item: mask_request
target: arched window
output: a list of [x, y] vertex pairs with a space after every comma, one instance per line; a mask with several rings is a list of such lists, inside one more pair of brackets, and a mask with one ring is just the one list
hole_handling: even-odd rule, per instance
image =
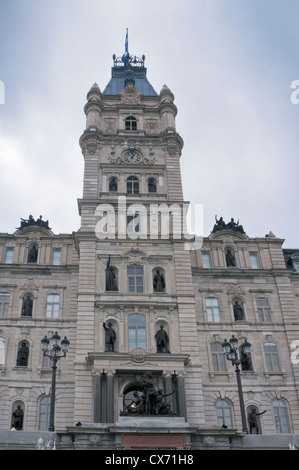
[[110, 177], [109, 184], [109, 191], [116, 192], [118, 189], [118, 182], [116, 177], [112, 177], [111, 179]]
[[217, 417], [218, 425], [221, 426], [227, 426], [228, 428], [232, 428], [233, 426], [232, 411], [230, 403], [226, 400], [221, 399], [217, 401], [216, 405]]
[[127, 178], [127, 194], [139, 194], [139, 182], [138, 178], [134, 176], [131, 176]]
[[212, 357], [213, 369], [215, 372], [219, 371], [223, 372], [227, 371], [227, 367], [226, 363], [227, 363], [225, 355], [223, 351], [222, 344], [221, 342], [215, 342], [211, 343], [211, 351]]
[[281, 369], [277, 344], [273, 342], [266, 342], [268, 343], [264, 343], [264, 351], [266, 363], [266, 370], [269, 372], [279, 372], [282, 370]]
[[151, 178], [148, 179], [148, 192], [152, 193], [156, 193], [157, 191], [157, 184], [156, 179], [151, 177]]
[[131, 116], [130, 116], [125, 119], [125, 129], [128, 130], [137, 130], [137, 119], [135, 117]]
[[47, 431], [49, 426], [50, 414], [51, 401], [51, 397], [48, 395], [42, 397], [39, 404], [39, 430], [42, 431]]
[[130, 314], [128, 317], [128, 333], [129, 351], [134, 350], [137, 346], [143, 349], [146, 349], [146, 319], [144, 315], [140, 314]]
[[288, 413], [288, 409], [286, 401], [283, 399], [277, 399], [273, 401], [273, 411], [276, 429], [277, 434], [286, 434], [291, 433], [289, 418]]

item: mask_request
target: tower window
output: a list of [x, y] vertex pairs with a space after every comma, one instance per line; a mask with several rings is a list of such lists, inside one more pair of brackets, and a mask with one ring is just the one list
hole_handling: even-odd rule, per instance
[[135, 117], [131, 116], [130, 116], [125, 119], [125, 130], [132, 131], [138, 130], [137, 129], [137, 121]]
[[134, 176], [131, 176], [127, 178], [127, 194], [138, 194], [139, 192], [139, 182], [138, 178]]

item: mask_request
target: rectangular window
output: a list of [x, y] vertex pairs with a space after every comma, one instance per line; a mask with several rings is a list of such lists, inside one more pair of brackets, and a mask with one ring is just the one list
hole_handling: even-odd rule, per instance
[[129, 292], [142, 293], [143, 291], [143, 267], [141, 266], [128, 266], [127, 268], [128, 284], [128, 288]]
[[60, 265], [61, 263], [61, 250], [59, 249], [53, 249], [53, 252], [52, 265]]
[[131, 216], [127, 215], [127, 233], [139, 233], [140, 231], [140, 217], [138, 213], [136, 216]]
[[13, 263], [14, 249], [15, 248], [7, 248], [6, 251], [5, 260], [5, 264], [11, 264]]
[[49, 294], [47, 297], [46, 313], [46, 317], [49, 318], [59, 318], [60, 297], [60, 295], [56, 294], [55, 294]]
[[206, 300], [206, 304], [207, 318], [209, 322], [220, 322], [220, 314], [218, 302], [218, 299], [214, 298], [207, 298]]
[[260, 322], [271, 322], [270, 306], [269, 305], [268, 299], [264, 298], [259, 298], [255, 300], [257, 305], [258, 318]]
[[9, 303], [10, 299], [10, 295], [8, 294], [0, 294], [0, 317], [4, 317], [8, 316]]
[[249, 253], [251, 265], [252, 270], [253, 269], [259, 269], [258, 254], [256, 253], [250, 252], [252, 253]]
[[146, 321], [144, 315], [136, 314], [130, 314], [129, 317], [128, 322], [129, 344], [129, 350], [135, 349], [138, 346], [142, 348], [142, 349], [146, 349]]
[[211, 268], [211, 263], [210, 252], [202, 252], [202, 258], [203, 268], [207, 269]]
[[223, 371], [227, 371], [226, 362], [226, 356], [223, 352], [223, 351], [221, 343], [212, 343], [211, 345], [211, 349], [213, 366], [213, 370], [218, 372]]
[[274, 343], [269, 342], [269, 343], [264, 344], [264, 350], [266, 362], [266, 367], [268, 372], [280, 372], [281, 370], [279, 359], [278, 351], [277, 349], [277, 345]]

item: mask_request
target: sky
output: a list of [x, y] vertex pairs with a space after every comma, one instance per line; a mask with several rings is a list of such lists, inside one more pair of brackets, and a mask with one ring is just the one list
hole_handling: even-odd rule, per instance
[[158, 94], [165, 83], [174, 94], [178, 113], [176, 120], [177, 131], [184, 140], [181, 167], [185, 201], [203, 205], [203, 235], [208, 237], [213, 227], [216, 215], [228, 222], [232, 217], [240, 222], [249, 237], [263, 237], [270, 232], [285, 240], [283, 248], [299, 248], [298, 186], [299, 164], [298, 152], [299, 92], [291, 88], [292, 83], [299, 85], [299, 0], [153, 0], [149, 2], [135, 0], [0, 0], [0, 232], [14, 233], [23, 218], [44, 216], [55, 234], [70, 233], [80, 228], [77, 199], [82, 197], [84, 160], [78, 143], [85, 126], [84, 107], [88, 90], [96, 81], [102, 91], [110, 80], [113, 54], [120, 56], [124, 52], [126, 27], [129, 31], [129, 52], [133, 55], [146, 56], [147, 77]]

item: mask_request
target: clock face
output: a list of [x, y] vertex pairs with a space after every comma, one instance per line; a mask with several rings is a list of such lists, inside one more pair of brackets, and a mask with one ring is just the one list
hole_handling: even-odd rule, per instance
[[126, 153], [125, 151], [124, 158], [123, 156], [125, 162], [128, 163], [137, 163], [141, 161], [141, 156], [138, 152], [132, 151], [127, 151]]

